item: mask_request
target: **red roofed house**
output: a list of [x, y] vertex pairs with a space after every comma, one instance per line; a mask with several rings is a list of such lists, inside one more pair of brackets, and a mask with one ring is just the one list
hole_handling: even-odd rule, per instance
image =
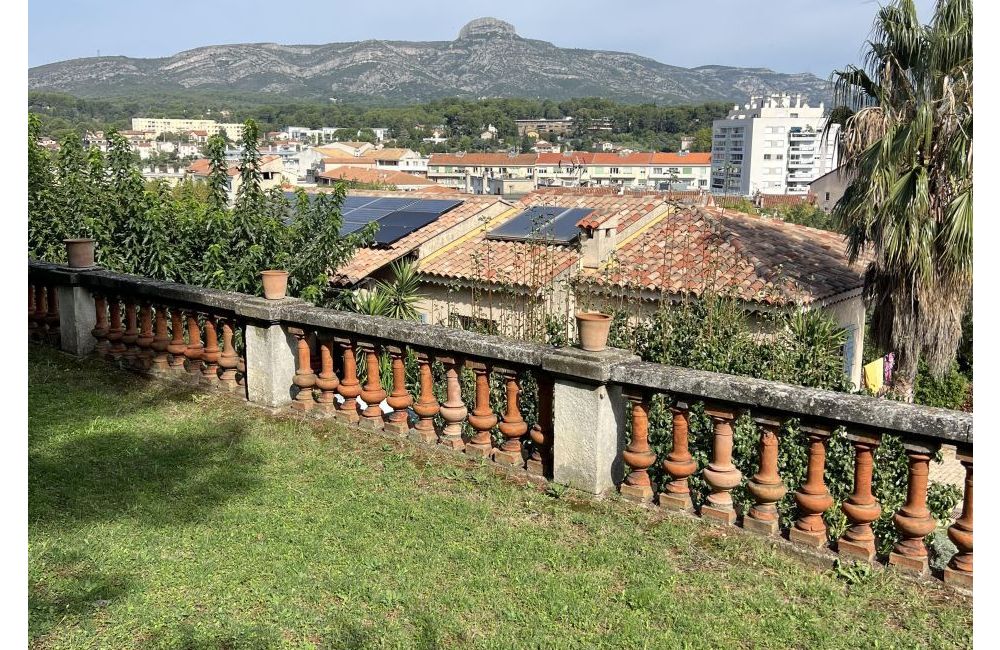
[[533, 153], [527, 154], [489, 153], [460, 152], [452, 154], [432, 154], [428, 163], [428, 179], [457, 190], [472, 193], [473, 178], [477, 179], [481, 188], [487, 188], [487, 179], [531, 180], [533, 184], [535, 177], [534, 171], [538, 154]]
[[[275, 155], [265, 155], [260, 158], [261, 163], [260, 167], [262, 179], [261, 184], [262, 189], [267, 190], [281, 186], [285, 182], [295, 182], [295, 178], [286, 177], [283, 163], [280, 157]], [[206, 159], [199, 159], [192, 162], [185, 171], [185, 178], [201, 181], [207, 180], [210, 174], [210, 161]], [[232, 163], [227, 169], [228, 184], [227, 188], [230, 204], [234, 202], [241, 182], [238, 165]]]
[[354, 167], [345, 165], [330, 168], [317, 175], [317, 184], [321, 186], [334, 184], [340, 180], [349, 184], [386, 187], [391, 186], [398, 190], [407, 191], [419, 190], [436, 184], [423, 177], [396, 171]]

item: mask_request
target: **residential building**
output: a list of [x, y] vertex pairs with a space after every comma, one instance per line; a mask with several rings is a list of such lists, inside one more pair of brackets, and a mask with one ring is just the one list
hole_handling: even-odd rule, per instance
[[823, 136], [827, 121], [822, 103], [817, 107], [810, 107], [799, 94], [793, 98], [786, 94], [751, 97], [749, 103], [734, 107], [725, 118], [713, 121], [713, 137], [711, 191], [717, 194], [748, 196], [756, 194], [807, 194], [810, 182], [837, 167], [836, 139], [839, 125], [831, 125], [829, 133]]
[[837, 168], [817, 178], [810, 183], [809, 190], [811, 194], [815, 196], [815, 205], [829, 214], [844, 193], [847, 186], [847, 178], [842, 168]]
[[316, 181], [319, 186], [333, 185], [341, 181], [351, 184], [386, 187], [390, 186], [401, 191], [414, 191], [424, 189], [435, 184], [425, 177], [413, 175], [398, 171], [386, 171], [345, 166], [339, 166], [324, 171], [316, 176]]
[[[472, 177], [487, 178], [514, 178], [535, 180], [534, 169], [538, 154], [486, 153], [473, 153], [459, 152], [454, 154], [432, 154], [428, 162], [428, 179], [450, 188], [471, 193]], [[480, 186], [485, 187], [487, 182], [480, 179]]]
[[179, 133], [194, 131], [204, 131], [209, 135], [214, 135], [223, 129], [230, 140], [237, 140], [242, 137], [243, 129], [243, 124], [237, 123], [218, 123], [214, 120], [178, 118], [160, 118], [136, 117], [132, 120], [132, 131], [153, 131], [154, 138], [164, 132]]
[[572, 131], [574, 123], [573, 117], [568, 117], [548, 119], [550, 118], [518, 119], [514, 121], [520, 137], [534, 134], [533, 137], [538, 137], [547, 134], [555, 136], [562, 135], [567, 135]]
[[375, 149], [375, 145], [367, 142], [349, 141], [344, 141], [340, 142], [336, 141], [325, 145], [322, 149], [331, 151], [336, 150], [354, 156], [359, 156], [368, 151]]
[[[262, 189], [267, 190], [280, 187], [284, 184], [294, 182], [295, 178], [290, 178], [286, 175], [281, 158], [275, 155], [265, 155], [260, 158], [261, 185]], [[202, 158], [192, 162], [185, 171], [185, 177], [197, 181], [203, 181], [207, 180], [211, 172], [210, 160]], [[242, 182], [240, 176], [238, 165], [230, 164], [227, 169], [227, 192], [230, 204], [234, 202], [237, 193]]]

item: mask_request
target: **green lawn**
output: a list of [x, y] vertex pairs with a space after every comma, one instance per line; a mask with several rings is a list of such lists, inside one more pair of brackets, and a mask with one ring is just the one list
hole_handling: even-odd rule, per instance
[[672, 648], [971, 647], [971, 601], [941, 586], [915, 584], [883, 570], [851, 585], [770, 547], [765, 540], [615, 503], [556, 498], [481, 465], [329, 424], [273, 417], [229, 399], [149, 382], [94, 361], [78, 362], [51, 350], [33, 347], [30, 353], [29, 605], [32, 648], [327, 648], [386, 647]]

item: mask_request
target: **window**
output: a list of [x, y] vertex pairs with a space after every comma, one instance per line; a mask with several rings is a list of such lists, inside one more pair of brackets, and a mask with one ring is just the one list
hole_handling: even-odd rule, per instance
[[663, 172], [663, 168], [659, 167], [655, 167], [651, 170], [653, 174], [662, 174]]
[[778, 160], [782, 160], [784, 159], [784, 155], [782, 154], [776, 154], [775, 159]]
[[825, 192], [825, 200], [828, 201], [830, 200], [830, 192]]
[[449, 315], [449, 326], [455, 328], [489, 334], [498, 334], [498, 327], [496, 322], [489, 319], [470, 316], [459, 315], [454, 313]]
[[618, 174], [620, 173], [620, 169], [617, 167], [611, 167], [609, 171], [611, 175], [612, 174]]
[[692, 174], [692, 168], [690, 167], [683, 167], [682, 169], [682, 173], [686, 175], [688, 175]]

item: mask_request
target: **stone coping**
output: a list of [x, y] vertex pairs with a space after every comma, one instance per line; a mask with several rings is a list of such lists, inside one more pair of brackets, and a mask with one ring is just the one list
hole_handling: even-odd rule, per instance
[[534, 367], [558, 376], [598, 383], [612, 383], [669, 393], [689, 402], [704, 400], [738, 405], [743, 408], [810, 419], [812, 424], [845, 425], [850, 433], [877, 431], [952, 443], [971, 448], [973, 441], [972, 414], [869, 397], [790, 385], [772, 381], [688, 369], [647, 362], [624, 350], [610, 349], [597, 353], [527, 342], [451, 328], [322, 308], [291, 297], [278, 302], [248, 295], [115, 273], [102, 269], [71, 269], [62, 265], [29, 261], [29, 273], [32, 278], [57, 284], [101, 289], [232, 313], [250, 321], [296, 325], [348, 334], [353, 338], [409, 345], [424, 350], [494, 362], [497, 367]]

